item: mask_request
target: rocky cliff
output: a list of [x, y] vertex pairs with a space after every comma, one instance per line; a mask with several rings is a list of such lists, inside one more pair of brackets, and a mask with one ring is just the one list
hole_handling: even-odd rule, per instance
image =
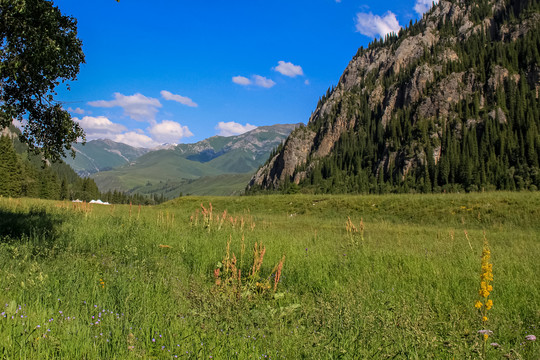
[[[416, 179], [423, 178], [433, 186], [464, 182], [459, 172], [464, 163], [453, 164], [450, 159], [452, 142], [464, 142], [468, 131], [474, 128], [476, 145], [481, 141], [488, 121], [506, 124], [510, 115], [513, 123], [520, 120], [509, 104], [507, 92], [516, 87], [520, 89], [527, 105], [535, 117], [539, 108], [540, 68], [538, 61], [538, 37], [540, 18], [537, 1], [471, 0], [439, 1], [420, 21], [381, 40], [376, 40], [366, 49], [360, 48], [343, 73], [337, 85], [321, 98], [307, 125], [293, 131], [282, 148], [251, 179], [248, 189], [278, 189], [290, 183], [306, 186], [320, 184], [319, 177], [327, 180], [338, 173], [349, 183], [359, 182], [363, 172], [369, 184], [378, 181], [396, 186], [414, 171]], [[447, 159], [451, 167], [456, 166], [456, 175], [442, 179], [439, 170], [441, 157]], [[489, 180], [473, 174], [466, 185], [485, 185]], [[487, 166], [487, 152], [484, 159], [480, 153], [474, 166]], [[533, 148], [535, 154], [540, 147], [540, 140], [531, 140], [532, 144], [522, 144]], [[534, 155], [530, 167], [534, 167], [538, 160], [538, 155]], [[429, 170], [415, 171], [429, 165]], [[538, 119], [532, 119], [537, 127]], [[335, 159], [330, 165], [328, 158]], [[355, 190], [349, 186], [346, 191]]]

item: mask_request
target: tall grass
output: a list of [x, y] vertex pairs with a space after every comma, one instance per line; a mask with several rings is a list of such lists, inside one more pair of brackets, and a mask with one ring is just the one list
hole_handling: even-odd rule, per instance
[[[540, 357], [540, 346], [527, 335], [538, 335], [540, 323], [540, 262], [540, 197], [535, 193], [491, 193], [463, 195], [307, 196], [270, 196], [227, 198], [181, 198], [158, 207], [102, 206], [74, 206], [70, 203], [0, 198], [0, 357], [12, 359], [81, 358], [292, 358], [397, 358], [436, 359], [498, 358], [532, 359]], [[477, 300], [484, 230], [488, 239], [493, 270], [493, 291], [488, 295], [495, 305], [489, 309], [489, 342], [477, 333], [483, 328], [473, 301]], [[227, 265], [230, 271], [234, 254], [235, 278], [223, 276]], [[228, 289], [235, 284], [239, 287], [231, 293]]]

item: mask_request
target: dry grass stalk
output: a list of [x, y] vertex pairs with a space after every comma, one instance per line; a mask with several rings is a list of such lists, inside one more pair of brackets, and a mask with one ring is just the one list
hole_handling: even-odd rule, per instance
[[473, 251], [474, 253], [474, 251], [471, 244], [468, 234], [467, 230], [464, 230], [464, 233], [467, 240], [470, 248], [472, 252]]
[[[350, 217], [349, 216], [346, 225], [346, 230], [352, 245], [358, 245], [358, 241], [355, 237], [359, 232], [358, 228], [355, 226]], [[359, 226], [360, 228], [360, 237], [362, 242], [364, 242], [364, 234], [365, 226], [363, 222], [363, 218], [361, 218]]]
[[91, 213], [93, 208], [92, 205], [93, 204], [88, 203], [85, 201], [81, 202], [78, 202], [72, 203], [73, 209], [73, 211], [78, 211], [84, 213], [86, 218]]
[[353, 233], [357, 233], [358, 231], [357, 229], [350, 218], [349, 216], [346, 225], [346, 229], [347, 233], [351, 234]]

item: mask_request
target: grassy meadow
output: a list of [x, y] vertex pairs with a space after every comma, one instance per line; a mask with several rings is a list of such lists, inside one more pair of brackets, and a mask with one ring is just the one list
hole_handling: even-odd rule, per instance
[[[528, 335], [540, 336], [540, 195], [536, 192], [430, 195], [325, 196], [183, 197], [155, 207], [89, 205], [66, 202], [0, 198], [0, 359], [28, 359], [268, 359], [540, 359], [540, 343]], [[488, 310], [475, 308], [481, 286], [481, 259], [484, 237], [489, 245], [493, 270], [493, 291], [488, 295], [494, 306]], [[487, 340], [479, 330], [489, 330]]]

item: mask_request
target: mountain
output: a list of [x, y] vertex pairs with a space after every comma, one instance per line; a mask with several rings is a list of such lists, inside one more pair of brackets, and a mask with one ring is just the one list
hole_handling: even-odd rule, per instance
[[107, 139], [91, 140], [84, 145], [80, 144], [74, 144], [73, 147], [76, 153], [76, 157], [67, 156], [62, 159], [68, 164], [81, 176], [87, 177], [97, 172], [109, 170], [113, 168], [131, 163], [137, 158], [151, 151], [150, 149], [133, 147], [126, 144], [116, 142]]
[[[301, 124], [288, 124], [284, 125], [263, 126], [243, 134], [229, 137], [215, 136], [193, 144], [181, 144], [171, 149], [167, 148], [147, 153], [139, 157], [129, 164], [107, 171], [100, 172], [92, 175], [101, 191], [126, 191], [131, 193], [154, 194], [165, 194], [169, 197], [177, 196], [181, 193], [199, 194], [228, 195], [243, 192], [246, 183], [250, 177], [264, 162], [275, 148], [285, 140], [292, 130]], [[231, 174], [243, 174], [243, 176], [232, 176]]]
[[360, 48], [343, 73], [336, 87], [331, 88], [320, 100], [307, 125], [292, 132], [285, 143], [252, 178], [248, 186], [250, 192], [270, 190], [316, 192], [351, 192], [356, 193], [470, 191], [485, 189], [538, 189], [540, 185], [540, 65], [540, 4], [538, 0], [440, 0], [420, 21], [413, 23], [399, 32], [374, 41], [366, 48]]

